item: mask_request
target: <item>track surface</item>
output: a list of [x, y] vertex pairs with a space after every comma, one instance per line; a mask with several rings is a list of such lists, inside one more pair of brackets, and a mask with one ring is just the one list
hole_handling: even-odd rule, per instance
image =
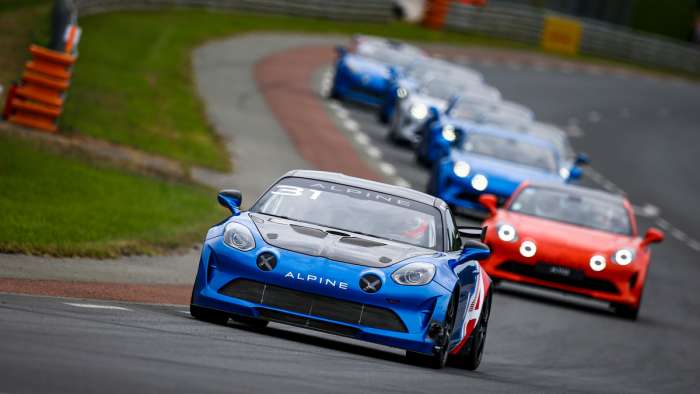
[[[0, 294], [0, 392], [114, 392], [167, 390], [181, 392], [427, 392], [566, 392], [692, 392], [698, 388], [700, 357], [700, 303], [695, 290], [700, 279], [700, 254], [688, 247], [688, 240], [677, 234], [655, 249], [640, 318], [636, 323], [618, 319], [598, 303], [506, 285], [496, 293], [484, 361], [477, 373], [450, 368], [436, 371], [405, 364], [400, 351], [277, 325], [258, 333], [236, 326], [217, 326], [191, 320], [184, 307], [125, 304]], [[481, 66], [488, 82], [501, 89], [505, 97], [531, 106], [540, 119], [563, 125], [576, 123], [584, 133], [574, 144], [591, 155], [596, 170], [628, 193], [636, 205], [650, 203], [659, 207], [669, 228], [682, 229], [689, 235], [700, 236], [697, 210], [690, 208], [700, 195], [699, 177], [694, 172], [695, 154], [700, 146], [700, 113], [693, 110], [700, 98], [700, 87], [633, 76], [621, 77], [495, 65]], [[347, 106], [351, 118], [381, 151], [383, 160], [395, 166], [397, 174], [420, 190], [426, 179], [425, 171], [414, 166], [411, 152], [384, 143], [384, 127], [377, 125], [375, 115], [365, 109]], [[126, 309], [105, 309], [65, 303], [109, 305]], [[641, 221], [641, 229], [660, 221], [652, 217]]]

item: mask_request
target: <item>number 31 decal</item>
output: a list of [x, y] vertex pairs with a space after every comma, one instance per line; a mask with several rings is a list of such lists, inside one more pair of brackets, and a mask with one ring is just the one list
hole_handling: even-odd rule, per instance
[[321, 195], [322, 191], [318, 190], [309, 189], [305, 189], [301, 187], [286, 185], [276, 185], [275, 190], [271, 190], [271, 194], [277, 195], [286, 196], [296, 197], [303, 196], [304, 191], [307, 190], [311, 192], [309, 198], [310, 199], [315, 200]]

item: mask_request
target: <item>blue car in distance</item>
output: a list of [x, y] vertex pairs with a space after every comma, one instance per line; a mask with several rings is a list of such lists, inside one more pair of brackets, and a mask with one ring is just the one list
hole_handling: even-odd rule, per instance
[[192, 293], [190, 312], [197, 319], [222, 324], [230, 320], [256, 328], [263, 328], [271, 321], [327, 332], [403, 349], [411, 360], [437, 368], [444, 366], [448, 358], [466, 369], [475, 370], [481, 361], [490, 313], [491, 299], [490, 279], [477, 261], [488, 257], [491, 251], [482, 243], [484, 231], [480, 228], [458, 228], [448, 207], [442, 200], [414, 190], [329, 172], [294, 170], [279, 179], [244, 213], [240, 208], [242, 197], [240, 191], [228, 190], [219, 193], [219, 202], [231, 211], [231, 216], [210, 229], [206, 236]]
[[550, 141], [529, 135], [500, 129], [489, 125], [471, 129], [466, 133], [456, 148], [451, 150], [449, 155], [434, 166], [427, 187], [427, 192], [443, 200], [455, 209], [471, 211], [485, 211], [478, 200], [481, 195], [486, 193], [496, 195], [502, 204], [522, 182], [527, 180], [539, 182], [564, 183], [577, 179], [581, 176], [581, 170], [574, 166], [565, 174], [561, 173], [562, 164], [561, 159], [555, 147]]
[[335, 72], [330, 94], [333, 98], [341, 100], [348, 100], [372, 106], [380, 106], [385, 99], [391, 86], [391, 81], [396, 78], [406, 66], [426, 56], [421, 50], [408, 44], [377, 38], [368, 38], [364, 36], [354, 38], [351, 50], [341, 47], [336, 48], [338, 56], [335, 65]]

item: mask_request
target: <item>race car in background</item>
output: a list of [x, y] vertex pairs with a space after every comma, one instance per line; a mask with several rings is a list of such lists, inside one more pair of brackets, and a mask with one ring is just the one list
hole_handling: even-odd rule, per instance
[[487, 102], [495, 104], [500, 102], [501, 98], [499, 91], [489, 86], [467, 82], [455, 79], [446, 80], [441, 78], [435, 78], [413, 89], [403, 88], [395, 93], [394, 108], [391, 112], [388, 136], [390, 140], [399, 143], [409, 143], [415, 146], [420, 140], [420, 132], [430, 117], [430, 107], [440, 112], [445, 111], [451, 101], [457, 94], [466, 101], [476, 101]]
[[378, 106], [382, 104], [391, 86], [391, 81], [397, 78], [404, 68], [410, 64], [426, 56], [419, 48], [403, 43], [377, 37], [361, 36], [355, 36], [352, 41], [350, 48], [336, 47], [338, 57], [335, 63], [335, 72], [330, 94], [334, 99], [347, 100]]
[[417, 161], [427, 167], [431, 167], [435, 163], [447, 155], [453, 146], [459, 146], [462, 138], [470, 129], [481, 126], [499, 126], [505, 129], [523, 129], [533, 122], [534, 116], [531, 110], [526, 107], [516, 103], [505, 101], [491, 103], [467, 96], [450, 103], [444, 112], [434, 107], [429, 110], [430, 116], [419, 131], [419, 136], [414, 147]]
[[497, 208], [497, 196], [485, 194], [480, 197], [480, 202], [488, 209], [490, 217], [483, 223], [489, 229], [486, 240], [495, 252], [481, 264], [495, 280], [505, 280], [569, 292], [610, 302], [616, 313], [624, 318], [637, 319], [651, 255], [650, 244], [663, 241], [664, 235], [659, 229], [649, 228], [644, 237], [640, 238], [631, 205], [624, 197], [605, 192], [571, 185], [524, 182], [502, 208]]
[[417, 90], [425, 90], [425, 85], [433, 81], [448, 82], [454, 84], [451, 95], [444, 96], [445, 89], [439, 89], [439, 95], [432, 97], [448, 100], [452, 95], [461, 94], [460, 90], [473, 91], [473, 94], [479, 93], [486, 100], [491, 100], [494, 95], [496, 100], [500, 100], [500, 92], [494, 88], [484, 84], [482, 73], [439, 59], [427, 58], [415, 62], [405, 68], [403, 72], [393, 79], [387, 95], [379, 110], [379, 118], [382, 123], [389, 123], [393, 117], [398, 101], [405, 99]]
[[436, 163], [431, 172], [426, 191], [431, 194], [440, 198], [456, 209], [474, 212], [485, 211], [478, 198], [483, 194], [492, 194], [498, 197], [500, 203], [504, 203], [524, 180], [564, 183], [579, 178], [582, 173], [574, 167], [564, 178], [560, 173], [561, 160], [554, 146], [549, 141], [525, 134], [514, 132], [489, 125], [484, 125], [470, 129], [459, 143], [459, 147], [451, 150], [449, 156]]
[[272, 185], [245, 213], [240, 210], [241, 192], [233, 190], [219, 192], [219, 203], [231, 210], [231, 216], [207, 231], [193, 288], [190, 311], [194, 318], [223, 324], [230, 319], [255, 327], [264, 327], [269, 320], [351, 337], [406, 350], [408, 358], [436, 368], [444, 366], [448, 358], [466, 369], [475, 370], [481, 362], [491, 307], [491, 281], [476, 261], [489, 257], [490, 251], [482, 242], [482, 228], [458, 228], [447, 205], [439, 199], [414, 190], [328, 172], [298, 170], [289, 172]]

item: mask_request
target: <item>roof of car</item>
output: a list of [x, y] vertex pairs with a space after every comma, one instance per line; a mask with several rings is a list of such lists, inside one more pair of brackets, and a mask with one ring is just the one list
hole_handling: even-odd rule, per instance
[[504, 126], [495, 125], [487, 123], [480, 123], [464, 119], [458, 119], [454, 122], [450, 122], [462, 126], [468, 126], [468, 133], [479, 133], [493, 135], [514, 140], [521, 141], [540, 146], [556, 151], [556, 146], [550, 141], [542, 137], [530, 134], [515, 131], [508, 127]]
[[297, 177], [332, 182], [355, 187], [362, 188], [399, 197], [438, 207], [444, 206], [442, 200], [428, 194], [408, 188], [346, 175], [341, 173], [311, 170], [291, 170], [282, 177]]
[[574, 193], [582, 196], [586, 196], [614, 203], [623, 204], [627, 200], [623, 195], [611, 193], [606, 191], [587, 187], [563, 183], [533, 182], [528, 182], [527, 186], [546, 188], [570, 193]]

